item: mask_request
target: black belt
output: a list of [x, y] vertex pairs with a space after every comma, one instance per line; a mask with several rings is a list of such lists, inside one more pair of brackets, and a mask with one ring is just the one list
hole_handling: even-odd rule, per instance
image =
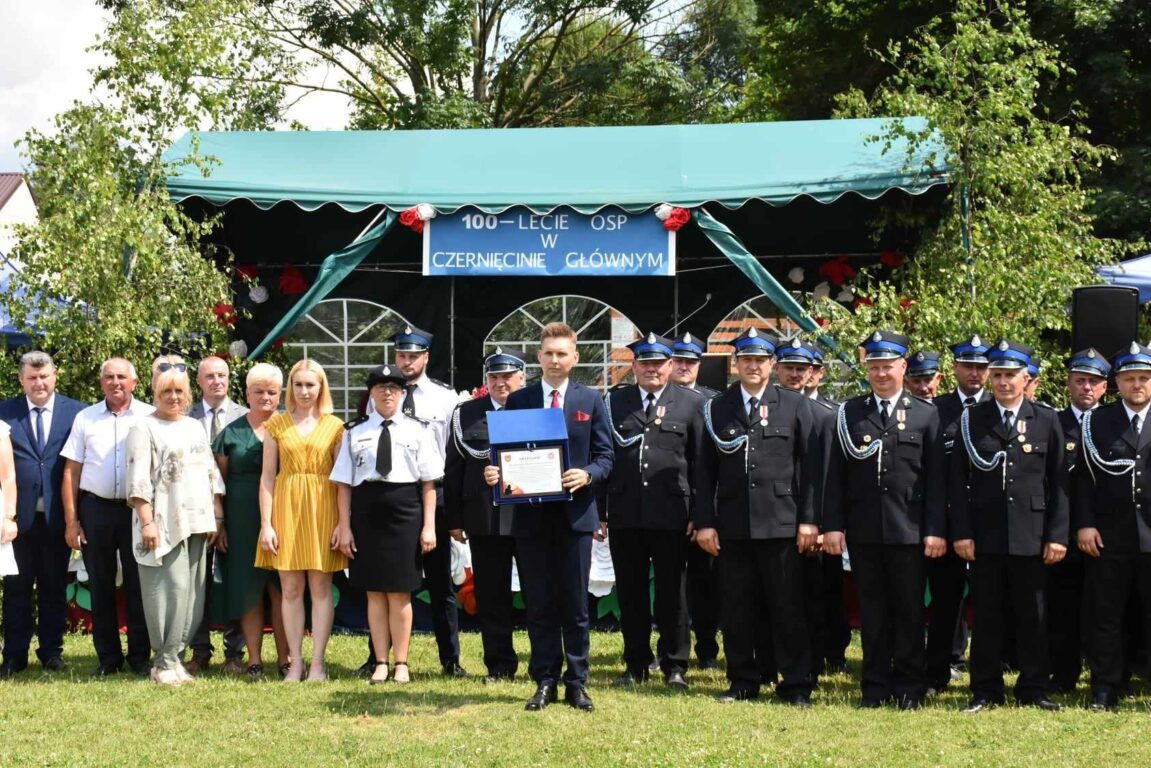
[[87, 491], [81, 490], [80, 493], [81, 498], [89, 498], [99, 502], [110, 504], [127, 504], [127, 498], [106, 498]]

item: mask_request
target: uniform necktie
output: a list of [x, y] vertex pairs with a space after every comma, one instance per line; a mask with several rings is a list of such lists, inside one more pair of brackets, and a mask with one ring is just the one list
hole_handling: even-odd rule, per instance
[[890, 402], [887, 400], [880, 401], [881, 420], [883, 425], [887, 425], [890, 416], [889, 410]]
[[759, 399], [755, 397], [751, 397], [748, 401], [748, 417], [749, 421], [755, 421], [759, 404]]
[[222, 408], [211, 409], [212, 418], [210, 430], [210, 442], [214, 442], [222, 427]]
[[1136, 414], [1132, 416], [1131, 423], [1131, 427], [1135, 435], [1138, 436], [1140, 433], [1140, 416]]
[[376, 454], [376, 471], [382, 478], [386, 478], [392, 470], [392, 445], [390, 435], [390, 427], [393, 423], [391, 419], [387, 419], [382, 422], [382, 428], [379, 437]]
[[405, 398], [402, 407], [402, 411], [405, 416], [411, 417], [415, 417], [416, 413], [414, 394], [416, 386], [415, 384], [409, 384], [405, 386], [406, 392]]
[[35, 426], [37, 450], [41, 453], [44, 451], [46, 443], [46, 437], [44, 433], [44, 429], [43, 414], [45, 409], [42, 407], [36, 407], [33, 409], [36, 413]]
[[646, 397], [645, 420], [650, 420], [655, 410], [655, 393], [648, 393]]
[[553, 389], [551, 392], [550, 404], [549, 408], [560, 408], [560, 394], [558, 389]]
[[1005, 430], [1009, 433], [1011, 432], [1013, 425], [1013, 411], [1009, 410], [1004, 410], [1004, 424]]
[[965, 408], [974, 405], [976, 401], [974, 396], [968, 396], [964, 399], [963, 404]]

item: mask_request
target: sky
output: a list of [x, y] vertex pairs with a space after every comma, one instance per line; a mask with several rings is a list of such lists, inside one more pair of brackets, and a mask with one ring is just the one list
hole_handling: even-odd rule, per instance
[[[23, 170], [24, 161], [13, 144], [31, 127], [50, 132], [54, 115], [69, 108], [73, 101], [86, 99], [89, 94], [89, 70], [99, 63], [99, 56], [84, 50], [91, 46], [106, 23], [106, 15], [93, 0], [0, 0], [0, 172]], [[337, 129], [343, 127], [348, 111], [340, 96], [318, 95], [305, 97], [289, 112], [289, 119], [295, 119], [314, 129]], [[317, 81], [324, 73], [316, 73]]]

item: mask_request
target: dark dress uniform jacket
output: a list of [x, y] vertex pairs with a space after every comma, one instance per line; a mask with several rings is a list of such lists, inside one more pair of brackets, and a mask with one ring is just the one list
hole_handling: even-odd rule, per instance
[[1023, 400], [1010, 434], [1003, 424], [997, 404], [993, 400], [970, 407], [970, 433], [972, 444], [980, 456], [989, 461], [998, 451], [1005, 451], [1006, 473], [1002, 464], [991, 471], [982, 471], [972, 463], [966, 451], [961, 434], [957, 432], [956, 447], [951, 459], [949, 491], [951, 532], [953, 540], [974, 539], [977, 559], [980, 554], [997, 555], [1042, 556], [1044, 542], [1067, 544], [1069, 523], [1068, 484], [1063, 433], [1056, 411]]
[[[964, 398], [960, 397], [959, 393], [954, 390], [944, 396], [935, 398], [932, 403], [937, 409], [940, 420], [940, 426], [943, 436], [945, 454], [950, 456], [957, 450], [962, 451], [962, 446], [959, 436], [959, 421], [965, 407], [963, 403]], [[987, 389], [982, 389], [976, 399], [975, 405], [992, 400]]]
[[711, 401], [711, 418], [715, 433], [722, 440], [731, 440], [746, 434], [750, 444], [730, 454], [721, 452], [709, 436], [703, 441], [697, 464], [695, 528], [718, 528], [721, 539], [774, 539], [795, 537], [798, 524], [818, 524], [816, 504], [816, 485], [821, 476], [820, 444], [811, 405], [803, 395], [774, 385], [765, 387], [761, 404], [768, 407], [767, 426], [761, 425], [759, 418], [750, 423], [743, 401], [741, 386], [738, 382]]
[[[703, 436], [702, 408], [705, 399], [696, 391], [670, 383], [660, 395], [650, 419], [645, 416], [644, 399], [647, 393], [635, 384], [611, 392], [609, 417], [616, 433], [626, 439], [643, 433], [644, 439], [626, 447], [615, 444], [615, 460], [608, 483], [607, 508], [601, 515], [614, 528], [631, 528], [685, 531], [691, 515], [694, 465]], [[660, 407], [664, 409], [662, 416], [656, 416]]]
[[[825, 493], [823, 531], [846, 531], [849, 544], [881, 544], [904, 545], [920, 543], [927, 536], [946, 537], [946, 485], [945, 456], [938, 412], [933, 404], [905, 393], [893, 404], [887, 426], [883, 426], [876, 399], [870, 394], [850, 399], [844, 405], [850, 439], [858, 449], [882, 440], [882, 468], [877, 467], [878, 453], [863, 461], [846, 455], [837, 435], [830, 451]], [[904, 429], [899, 429], [898, 412], [905, 409]]]
[[1093, 442], [1102, 460], [1134, 459], [1135, 483], [1130, 472], [1116, 477], [1094, 465], [1086, 466], [1085, 448], [1081, 443], [1072, 477], [1072, 519], [1074, 529], [1097, 528], [1108, 554], [1151, 553], [1151, 485], [1146, 482], [1151, 451], [1151, 428], [1143, 425], [1138, 438], [1132, 430], [1122, 401], [1093, 409], [1091, 420]]
[[[492, 502], [492, 489], [484, 481], [483, 470], [490, 462], [473, 458], [459, 443], [453, 426], [447, 442], [445, 462], [444, 497], [448, 529], [465, 529], [469, 536], [511, 536], [514, 505], [495, 506]], [[472, 450], [483, 451], [489, 448], [486, 414], [495, 409], [490, 396], [461, 403], [458, 407], [460, 430], [459, 436]]]
[[1064, 453], [1067, 467], [1069, 472], [1074, 468], [1081, 440], [1081, 426], [1079, 420], [1075, 416], [1070, 407], [1057, 412], [1065, 440]]

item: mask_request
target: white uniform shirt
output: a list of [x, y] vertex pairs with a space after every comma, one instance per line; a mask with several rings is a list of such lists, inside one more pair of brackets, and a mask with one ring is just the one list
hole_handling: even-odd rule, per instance
[[392, 418], [393, 422], [389, 429], [392, 445], [392, 470], [385, 478], [376, 471], [376, 454], [384, 419], [374, 409], [366, 420], [347, 430], [330, 476], [331, 481], [355, 486], [367, 481], [384, 481], [394, 483], [410, 483], [441, 478], [444, 473], [444, 461], [436, 442], [437, 425], [406, 417], [399, 410]]
[[446, 455], [445, 448], [450, 435], [450, 426], [452, 414], [457, 404], [469, 398], [461, 396], [450, 388], [436, 383], [423, 374], [415, 382], [409, 382], [416, 385], [413, 395], [415, 403], [415, 416], [419, 419], [428, 422], [433, 429], [436, 447], [442, 463]]
[[139, 418], [155, 412], [153, 406], [133, 398], [126, 410], [118, 414], [109, 410], [105, 401], [87, 407], [76, 416], [72, 429], [61, 455], [82, 465], [79, 486], [81, 490], [106, 499], [125, 499], [127, 491], [126, 474], [126, 443], [128, 434]]

